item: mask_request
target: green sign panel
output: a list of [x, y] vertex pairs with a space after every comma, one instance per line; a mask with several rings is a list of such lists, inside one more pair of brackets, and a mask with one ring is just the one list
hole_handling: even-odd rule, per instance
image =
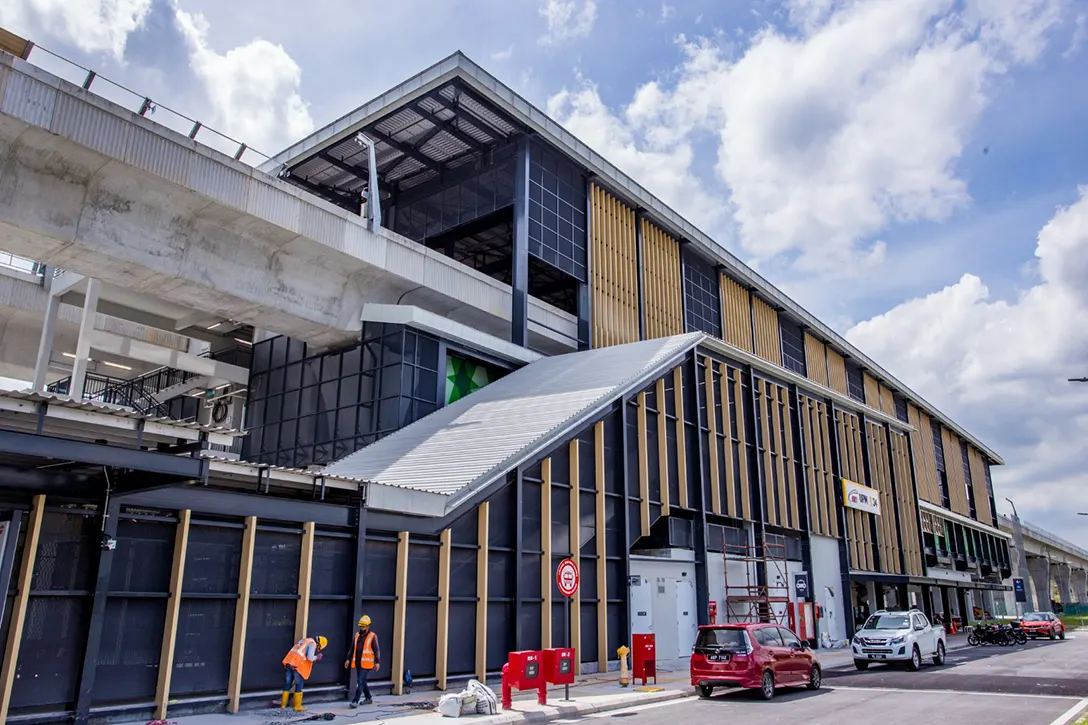
[[498, 371], [482, 363], [448, 354], [446, 368], [446, 404], [450, 404], [487, 385], [500, 377]]

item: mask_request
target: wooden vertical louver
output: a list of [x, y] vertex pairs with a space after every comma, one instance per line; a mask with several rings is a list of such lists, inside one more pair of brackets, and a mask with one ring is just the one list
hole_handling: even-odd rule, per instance
[[777, 311], [757, 296], [753, 295], [752, 301], [755, 354], [763, 359], [776, 365], [781, 365], [781, 341], [779, 323]]
[[831, 443], [826, 405], [822, 402], [805, 396], [799, 396], [799, 405], [805, 466], [805, 481], [808, 493], [809, 529], [814, 533], [825, 536], [838, 537], [838, 515], [836, 509], [835, 480], [831, 458]]
[[[862, 438], [859, 418], [855, 414], [835, 409], [835, 416], [842, 476], [856, 483], [866, 485]], [[872, 515], [852, 508], [845, 508], [844, 513], [851, 569], [874, 571], [873, 544], [870, 525]]]
[[797, 490], [795, 463], [796, 459], [790, 419], [790, 394], [788, 388], [764, 379], [756, 378], [760, 415], [763, 470], [763, 488], [767, 523], [776, 526], [797, 529], [801, 528]]
[[606, 190], [596, 185], [591, 185], [590, 253], [592, 324], [593, 347], [597, 348], [634, 342], [639, 339], [639, 311], [635, 213]]
[[880, 401], [879, 384], [877, 380], [867, 373], [863, 372], [863, 384], [865, 404], [874, 409], [880, 410]]
[[942, 501], [937, 472], [930, 418], [918, 408], [912, 404], [908, 404], [908, 421], [915, 430], [911, 434], [911, 445], [913, 452], [913, 461], [919, 496], [921, 500], [937, 505], [942, 505]]
[[965, 479], [961, 453], [959, 437], [946, 428], [942, 426], [941, 431], [945, 462], [945, 469], [948, 485], [951, 510], [964, 516], [970, 516], [970, 506], [967, 494], [967, 483]]
[[879, 396], [880, 402], [879, 409], [885, 414], [894, 417], [896, 416], [894, 395], [893, 392], [882, 384], [879, 387]]
[[807, 377], [814, 382], [825, 387], [829, 387], [827, 360], [827, 353], [824, 343], [805, 332], [805, 348]]
[[643, 247], [643, 281], [645, 301], [645, 320], [646, 338], [653, 339], [684, 333], [682, 277], [679, 245], [678, 241], [649, 221], [642, 219]]
[[878, 537], [878, 548], [880, 555], [880, 572], [892, 574], [902, 574], [902, 564], [900, 560], [900, 552], [899, 527], [896, 520], [896, 498], [893, 488], [887, 428], [881, 424], [866, 422], [866, 437], [869, 454], [869, 468], [872, 485], [879, 493], [881, 512], [876, 518]]
[[845, 362], [844, 358], [829, 345], [826, 347], [827, 357], [827, 366], [830, 388], [844, 395], [849, 395], [847, 380]]
[[923, 576], [922, 557], [920, 539], [920, 533], [918, 529], [918, 508], [911, 476], [912, 467], [907, 436], [892, 430], [890, 437], [896, 492], [899, 505], [899, 521], [900, 537], [907, 568], [906, 573], [911, 576]]
[[986, 460], [983, 454], [973, 446], [969, 446], [969, 457], [972, 481], [978, 521], [987, 525], [993, 526], [993, 511], [992, 511], [986, 472]]
[[720, 276], [724, 341], [730, 345], [748, 352], [754, 352], [753, 344], [751, 300], [750, 291], [728, 276], [724, 274]]

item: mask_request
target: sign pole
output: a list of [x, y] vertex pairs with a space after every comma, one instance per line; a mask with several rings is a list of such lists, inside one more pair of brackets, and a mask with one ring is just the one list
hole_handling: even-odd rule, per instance
[[[571, 628], [570, 623], [570, 597], [564, 596], [564, 622], [566, 647], [571, 648], [570, 633]], [[569, 684], [564, 683], [564, 701], [569, 701]], [[571, 664], [574, 666], [575, 662]]]

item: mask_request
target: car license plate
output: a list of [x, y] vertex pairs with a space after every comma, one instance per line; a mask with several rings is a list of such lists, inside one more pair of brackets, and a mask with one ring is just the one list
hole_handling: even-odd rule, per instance
[[708, 656], [708, 661], [715, 662], [728, 662], [730, 658], [730, 654], [712, 654]]
[[884, 660], [888, 657], [887, 656], [882, 654], [871, 654], [870, 657], [874, 659]]

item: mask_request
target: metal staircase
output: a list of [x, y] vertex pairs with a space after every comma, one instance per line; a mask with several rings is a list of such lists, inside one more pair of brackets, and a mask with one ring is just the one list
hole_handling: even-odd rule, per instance
[[[169, 402], [201, 386], [208, 380], [205, 375], [169, 367], [161, 367], [131, 379], [122, 379], [90, 373], [86, 374], [82, 396], [84, 400], [99, 402], [131, 408], [139, 413], [153, 416], [183, 420], [194, 417], [188, 406], [171, 406]], [[206, 353], [201, 356], [249, 368], [251, 354], [249, 350], [235, 347], [213, 353]], [[70, 395], [70, 375], [47, 386], [45, 391], [59, 395]]]

